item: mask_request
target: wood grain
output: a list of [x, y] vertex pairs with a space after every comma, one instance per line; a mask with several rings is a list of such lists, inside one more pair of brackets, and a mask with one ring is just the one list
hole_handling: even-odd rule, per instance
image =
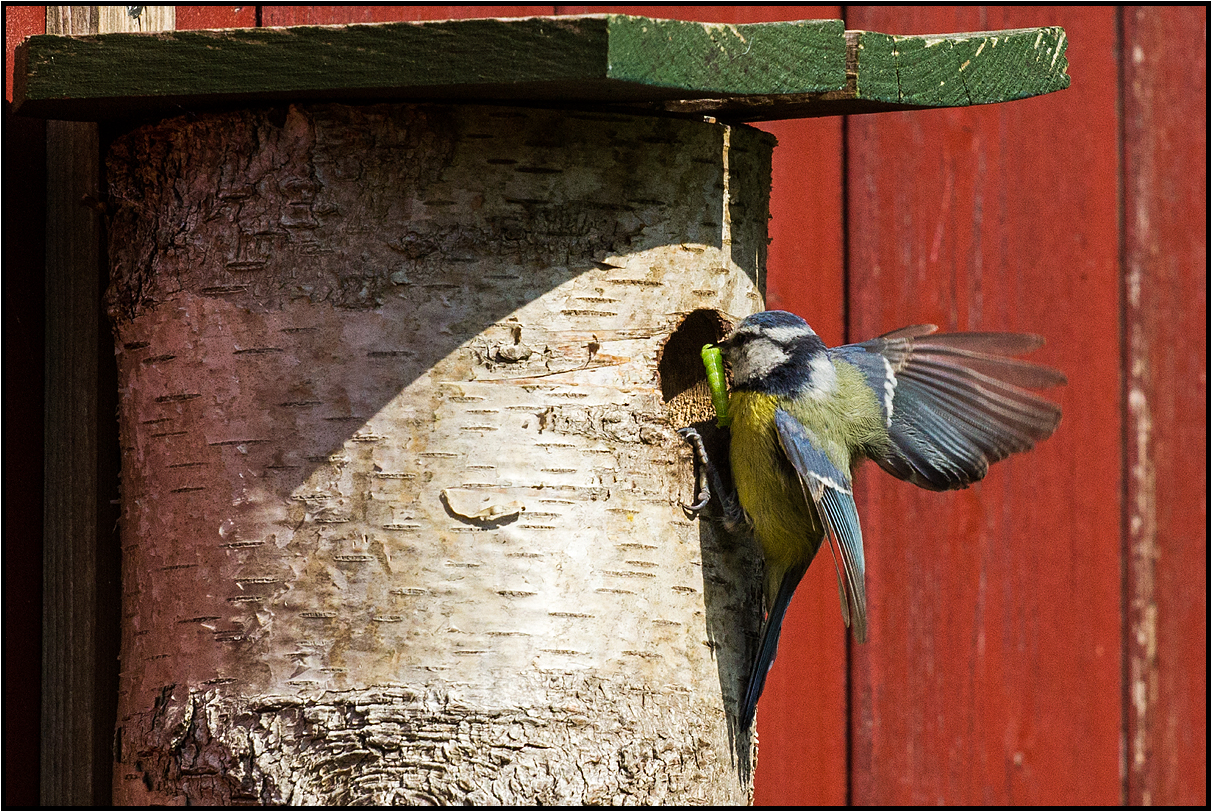
[[182, 30], [248, 27], [254, 27], [257, 23], [257, 6], [249, 5], [240, 6], [234, 5], [206, 5], [184, 5], [176, 7], [175, 30]]
[[[112, 448], [113, 379], [106, 375], [110, 357], [108, 337], [103, 338], [100, 293], [103, 286], [100, 221], [96, 209], [85, 204], [100, 197], [99, 139], [95, 123], [53, 121], [47, 123], [46, 355], [43, 613], [41, 799], [47, 805], [92, 805], [109, 800], [111, 733], [116, 684], [115, 657], [117, 561], [113, 543], [114, 516], [110, 508], [117, 486]], [[48, 6], [46, 28], [54, 34], [83, 34], [105, 30], [147, 30], [150, 25], [171, 24], [171, 7], [145, 7], [146, 19], [93, 6]]]
[[6, 100], [12, 102], [14, 53], [18, 44], [24, 37], [46, 33], [45, 8], [40, 6], [15, 5], [5, 8], [4, 20], [5, 30], [5, 68]]
[[933, 107], [990, 103], [1051, 92], [1066, 86], [1063, 31], [1053, 29], [893, 39], [847, 33], [838, 19], [721, 25], [631, 15], [599, 15], [477, 19], [359, 25], [181, 31], [155, 36], [33, 37], [17, 48], [13, 95], [17, 109], [25, 115], [90, 120], [238, 103], [332, 99], [483, 100], [625, 106], [640, 111], [714, 115], [736, 122], [875, 111], [906, 106]]
[[559, 7], [552, 5], [436, 5], [422, 4], [376, 5], [347, 4], [343, 5], [267, 5], [262, 7], [262, 26], [314, 25], [330, 25], [356, 23], [512, 17], [554, 15]]
[[[95, 742], [104, 726], [94, 686], [98, 668], [95, 634], [98, 530], [96, 509], [100, 496], [96, 465], [98, 451], [96, 401], [98, 383], [100, 231], [96, 213], [79, 205], [84, 196], [99, 196], [97, 126], [90, 123], [50, 122], [47, 127], [46, 357], [43, 606], [41, 801], [47, 805], [90, 804], [103, 797], [109, 764]], [[51, 7], [47, 15], [47, 31], [67, 33], [98, 30], [95, 7]]]
[[932, 107], [951, 107], [1010, 101], [1036, 95], [1035, 88], [1048, 87], [1049, 92], [1069, 87], [1065, 54], [1068, 45], [1065, 32], [1058, 27], [961, 34], [890, 35], [865, 31], [855, 31], [856, 92], [859, 99]]
[[1121, 8], [1124, 26], [1124, 170], [1127, 523], [1128, 804], [1207, 805], [1207, 325], [1206, 9], [1184, 8]]
[[947, 494], [926, 493], [867, 469], [855, 487], [869, 548], [870, 643], [854, 647], [853, 802], [863, 804], [1119, 804], [1121, 676], [1119, 331], [1115, 25], [1111, 15], [1097, 9], [856, 8], [846, 24], [853, 28], [922, 32], [1058, 24], [1081, 46], [1071, 64], [1078, 92], [987, 108], [852, 118], [848, 135], [852, 338], [865, 338], [902, 325], [929, 322], [948, 330], [1005, 330], [1042, 333], [1050, 343], [1032, 357], [1065, 371], [1070, 385], [1052, 393], [1066, 412], [1058, 432], [1032, 452], [999, 464], [973, 489]]

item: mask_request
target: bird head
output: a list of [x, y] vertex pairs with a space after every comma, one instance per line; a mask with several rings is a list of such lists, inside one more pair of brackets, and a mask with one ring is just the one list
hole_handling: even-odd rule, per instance
[[731, 370], [734, 390], [791, 397], [805, 395], [823, 396], [837, 388], [836, 373], [823, 342], [803, 319], [785, 311], [765, 311], [747, 317], [724, 339], [718, 344]]

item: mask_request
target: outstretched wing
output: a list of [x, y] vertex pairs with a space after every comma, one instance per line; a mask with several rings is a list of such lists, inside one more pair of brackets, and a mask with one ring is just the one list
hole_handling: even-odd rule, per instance
[[1065, 384], [1065, 376], [1052, 368], [1012, 358], [1038, 348], [1044, 341], [1037, 336], [1007, 333], [959, 333], [934, 335], [934, 325], [919, 325], [898, 330], [867, 342], [835, 348], [830, 352], [862, 369], [874, 391], [880, 394], [892, 446], [888, 453], [875, 461], [892, 475], [931, 490], [961, 489], [986, 476], [989, 464], [1030, 448], [1053, 433], [1061, 417], [1060, 407], [1028, 391]]
[[862, 538], [857, 511], [850, 488], [850, 476], [838, 468], [821, 449], [810, 431], [783, 409], [776, 409], [775, 423], [782, 448], [798, 475], [806, 497], [814, 504], [823, 520], [838, 573], [843, 618], [859, 642], [865, 642], [867, 625]]

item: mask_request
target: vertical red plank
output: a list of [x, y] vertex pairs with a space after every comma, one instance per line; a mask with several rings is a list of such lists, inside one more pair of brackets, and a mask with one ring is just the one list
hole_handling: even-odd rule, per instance
[[45, 6], [12, 6], [6, 5], [4, 9], [5, 49], [5, 62], [6, 100], [12, 102], [13, 86], [14, 54], [17, 45], [26, 37], [45, 33], [46, 17]]
[[852, 336], [858, 339], [907, 324], [934, 322], [946, 329], [1042, 332], [1050, 343], [1033, 357], [1067, 372], [1069, 386], [1052, 393], [1066, 412], [1057, 434], [1029, 454], [995, 465], [983, 483], [951, 494], [927, 493], [868, 468], [857, 485], [867, 547], [870, 642], [853, 648], [853, 802], [863, 805], [973, 804], [1062, 806], [1121, 803], [1121, 467], [1120, 463], [1116, 19], [1110, 7], [933, 7], [852, 8], [846, 27], [893, 33], [941, 33], [1061, 24], [1067, 31], [1072, 89], [1049, 96], [980, 108], [851, 117], [849, 125], [850, 283]]
[[1124, 7], [1123, 18], [1125, 281], [1125, 343], [1127, 376], [1128, 580], [1128, 804], [1207, 806], [1207, 392], [1207, 8], [1190, 7]]
[[[778, 655], [767, 682], [757, 716], [759, 751], [755, 780], [755, 805], [838, 806], [847, 802], [847, 715], [846, 636], [840, 613], [836, 577], [828, 559], [814, 564], [799, 587], [784, 622]], [[830, 345], [844, 341], [844, 270], [841, 118], [822, 118], [756, 124], [779, 139], [774, 151], [766, 307], [786, 310], [801, 314]], [[727, 23], [745, 23], [808, 19], [840, 19], [838, 6], [644, 6], [560, 6], [561, 13], [622, 13], [661, 18]]]
[[175, 7], [175, 30], [187, 30], [256, 27], [256, 7], [249, 5], [180, 5]]

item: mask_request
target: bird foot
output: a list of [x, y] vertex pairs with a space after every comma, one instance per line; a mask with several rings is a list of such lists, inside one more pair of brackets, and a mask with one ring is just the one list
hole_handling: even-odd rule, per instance
[[689, 515], [696, 516], [709, 504], [712, 495], [709, 481], [710, 475], [714, 472], [700, 433], [693, 428], [688, 427], [677, 430], [678, 434], [691, 445], [696, 457], [695, 476], [696, 499], [695, 503], [682, 505]]
[[[676, 431], [693, 448], [696, 459], [696, 476], [695, 480], [696, 500], [693, 504], [683, 504], [683, 508], [692, 517], [698, 516], [712, 501], [713, 495], [719, 507], [720, 517], [725, 528], [730, 532], [742, 532], [750, 528], [751, 524], [740, 503], [734, 489], [725, 484], [725, 480], [721, 475], [721, 468], [714, 463], [707, 451], [705, 442], [700, 432], [691, 426]], [[724, 464], [727, 471], [727, 455], [725, 454]], [[727, 475], [730, 481], [730, 470]]]

